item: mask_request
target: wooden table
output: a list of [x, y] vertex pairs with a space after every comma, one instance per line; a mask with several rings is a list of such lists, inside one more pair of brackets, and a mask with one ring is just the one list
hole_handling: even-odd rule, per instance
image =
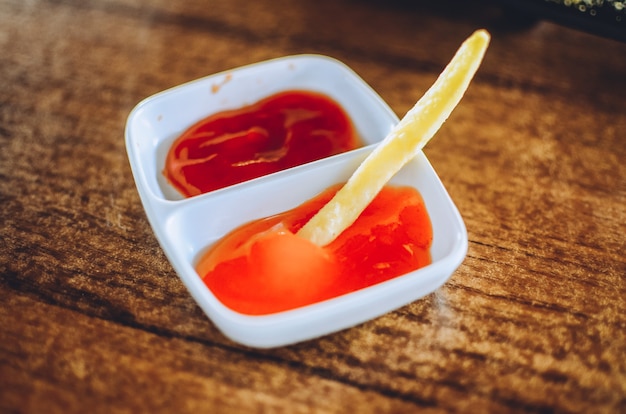
[[[369, 0], [260, 1], [0, 0], [0, 413], [80, 412], [395, 412], [626, 412], [626, 44], [546, 22], [519, 20], [493, 2], [421, 2]], [[463, 39], [478, 27], [487, 27], [493, 35], [491, 48], [466, 97], [425, 152], [463, 215], [470, 236], [467, 259], [444, 286], [425, 298], [360, 326], [296, 345], [266, 350], [250, 349], [227, 340], [196, 305], [166, 259], [147, 222], [131, 173], [123, 139], [126, 116], [140, 100], [164, 89], [220, 71], [279, 56], [303, 53], [329, 54], [351, 66], [402, 116], [431, 84]]]

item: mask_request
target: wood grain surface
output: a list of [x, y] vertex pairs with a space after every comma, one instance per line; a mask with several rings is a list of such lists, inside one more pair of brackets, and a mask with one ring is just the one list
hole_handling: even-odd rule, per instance
[[[259, 1], [0, 0], [0, 413], [218, 412], [277, 413], [549, 412], [626, 413], [626, 44], [502, 10], [497, 1], [391, 1], [375, 0]], [[446, 284], [428, 297], [354, 328], [292, 346], [266, 350], [249, 349], [226, 339], [195, 304], [160, 249], [140, 204], [124, 146], [124, 125], [129, 112], [141, 99], [178, 84], [241, 65], [290, 54], [317, 53], [337, 57], [358, 72], [401, 116], [428, 88], [464, 38], [480, 26], [490, 29], [493, 39], [487, 58], [463, 101], [425, 152], [463, 215], [469, 234], [468, 258]]]

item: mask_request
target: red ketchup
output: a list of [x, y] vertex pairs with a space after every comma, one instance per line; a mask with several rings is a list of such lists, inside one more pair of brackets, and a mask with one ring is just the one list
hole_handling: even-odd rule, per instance
[[266, 98], [254, 104], [238, 109], [221, 112], [210, 116], [193, 125], [174, 142], [168, 153], [163, 173], [171, 184], [186, 197], [194, 196], [353, 149], [361, 145], [349, 118], [341, 107], [327, 96], [307, 91], [287, 91]]
[[244, 314], [255, 315], [269, 314], [301, 307], [351, 292], [397, 277], [431, 263], [430, 248], [432, 241], [432, 226], [421, 195], [412, 187], [386, 186], [362, 213], [354, 224], [327, 246], [320, 247], [294, 234], [341, 188], [338, 184], [293, 210], [268, 218], [255, 221], [236, 229], [201, 257], [196, 269], [207, 286], [222, 303], [233, 310]]

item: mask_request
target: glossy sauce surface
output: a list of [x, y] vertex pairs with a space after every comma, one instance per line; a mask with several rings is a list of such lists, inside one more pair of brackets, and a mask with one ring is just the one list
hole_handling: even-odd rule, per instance
[[420, 194], [412, 187], [385, 187], [355, 222], [334, 241], [325, 247], [319, 247], [294, 234], [333, 196], [340, 186], [335, 186], [291, 211], [244, 225], [228, 235], [202, 256], [196, 268], [208, 287], [222, 303], [234, 310], [245, 314], [262, 315], [293, 309], [352, 292], [402, 275], [431, 263], [430, 248], [432, 241], [432, 229], [429, 217]]
[[168, 153], [163, 173], [171, 184], [184, 196], [189, 197], [215, 190], [295, 166], [357, 148], [361, 143], [347, 115], [340, 105], [325, 95], [308, 91], [293, 90], [273, 95], [251, 105], [214, 114], [196, 123], [175, 140]]

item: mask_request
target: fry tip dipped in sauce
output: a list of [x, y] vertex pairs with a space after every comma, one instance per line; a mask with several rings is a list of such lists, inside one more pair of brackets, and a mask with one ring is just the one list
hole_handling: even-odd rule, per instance
[[361, 165], [345, 184], [331, 188], [317, 197], [291, 211], [247, 224], [229, 234], [201, 257], [196, 269], [210, 290], [228, 307], [240, 313], [256, 315], [270, 314], [309, 305], [382, 282], [423, 267], [431, 262], [430, 251], [433, 235], [431, 223], [423, 200], [416, 188], [389, 186], [388, 180], [417, 154], [443, 124], [462, 97], [481, 62], [491, 37], [485, 30], [478, 30], [465, 41], [435, 83]]

